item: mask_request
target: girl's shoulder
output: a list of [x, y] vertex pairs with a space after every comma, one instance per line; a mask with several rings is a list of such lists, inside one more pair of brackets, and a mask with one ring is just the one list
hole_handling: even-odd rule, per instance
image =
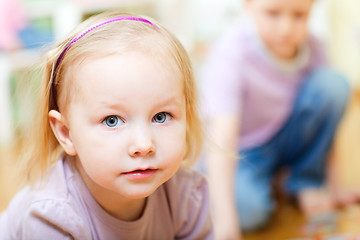
[[200, 173], [192, 169], [180, 169], [172, 178], [165, 183], [165, 190], [173, 217], [174, 225], [177, 236], [188, 236], [188, 239], [210, 239], [213, 233], [210, 212], [209, 195], [208, 184], [204, 176]]
[[48, 181], [39, 186], [31, 187], [27, 186], [16, 194], [5, 211], [0, 216], [0, 239], [25, 239], [30, 236], [35, 239], [40, 239], [49, 236], [49, 239], [57, 239], [72, 235], [77, 239], [86, 239], [87, 233], [84, 222], [79, 214], [78, 207], [65, 185], [61, 183], [62, 174], [59, 173], [58, 165], [53, 170]]

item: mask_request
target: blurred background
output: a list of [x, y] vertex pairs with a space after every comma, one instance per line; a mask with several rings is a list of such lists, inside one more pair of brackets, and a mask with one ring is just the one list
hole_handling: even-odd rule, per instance
[[[205, 56], [214, 41], [233, 24], [236, 19], [242, 16], [241, 0], [58, 0], [0, 0], [0, 211], [6, 208], [8, 202], [18, 189], [17, 174], [15, 164], [17, 150], [26, 129], [31, 126], [31, 117], [34, 110], [34, 101], [36, 93], [30, 89], [30, 85], [39, 80], [40, 74], [38, 68], [41, 64], [41, 60], [49, 46], [66, 36], [77, 24], [92, 15], [110, 9], [123, 9], [124, 11], [147, 15], [158, 20], [178, 37], [188, 51], [192, 59], [196, 75]], [[345, 185], [352, 187], [360, 187], [358, 174], [354, 169], [354, 164], [360, 165], [360, 155], [359, 151], [360, 133], [359, 93], [360, 83], [360, 0], [315, 0], [310, 23], [310, 30], [325, 42], [331, 62], [334, 66], [348, 76], [352, 86], [354, 94], [336, 140], [337, 155], [341, 161], [339, 165], [339, 171]], [[280, 210], [271, 227], [262, 233], [246, 236], [246, 239], [283, 239], [301, 236], [300, 226], [305, 222], [296, 210], [285, 203]], [[358, 230], [345, 228], [341, 232], [349, 232]], [[357, 211], [360, 220], [360, 212], [354, 208], [351, 212]], [[289, 215], [294, 221], [288, 221]], [[289, 224], [286, 230], [284, 224]]]

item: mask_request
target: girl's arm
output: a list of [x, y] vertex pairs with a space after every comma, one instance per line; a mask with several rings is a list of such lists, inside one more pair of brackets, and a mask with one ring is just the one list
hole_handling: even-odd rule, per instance
[[88, 232], [87, 228], [82, 219], [78, 216], [76, 207], [68, 203], [67, 199], [60, 199], [41, 193], [37, 195], [32, 191], [29, 191], [29, 188], [26, 188], [21, 191], [13, 198], [8, 207], [0, 216], [0, 239], [91, 239], [90, 233]]
[[[210, 194], [213, 206], [214, 219], [215, 239], [222, 240], [236, 240], [241, 239], [241, 233], [238, 213], [235, 201], [235, 174], [238, 160], [232, 155], [236, 155], [238, 151], [236, 144], [238, 135], [240, 128], [240, 121], [238, 116], [232, 115], [229, 114], [215, 117], [209, 122], [210, 138], [217, 146], [207, 151], [208, 172], [210, 188]], [[220, 150], [216, 148], [220, 146]]]

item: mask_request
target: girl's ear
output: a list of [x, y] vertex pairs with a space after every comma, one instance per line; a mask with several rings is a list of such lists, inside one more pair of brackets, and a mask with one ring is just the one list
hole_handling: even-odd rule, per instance
[[48, 113], [50, 125], [54, 133], [54, 134], [66, 153], [71, 156], [75, 156], [77, 153], [72, 141], [70, 137], [69, 130], [61, 113], [55, 110], [50, 110], [49, 115]]

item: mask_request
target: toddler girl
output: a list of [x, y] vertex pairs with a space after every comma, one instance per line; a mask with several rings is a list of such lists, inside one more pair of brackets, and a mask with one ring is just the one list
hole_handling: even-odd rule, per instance
[[[212, 226], [209, 211], [208, 189], [205, 179], [198, 173], [182, 166], [190, 164], [198, 155], [202, 141], [202, 133], [196, 107], [197, 96], [189, 58], [183, 47], [173, 35], [152, 19], [115, 12], [105, 12], [84, 22], [69, 37], [49, 53], [39, 94], [39, 115], [26, 164], [27, 174], [33, 184], [20, 191], [11, 202], [8, 208], [0, 217], [0, 239], [212, 239]], [[40, 175], [40, 181], [35, 180]]]

